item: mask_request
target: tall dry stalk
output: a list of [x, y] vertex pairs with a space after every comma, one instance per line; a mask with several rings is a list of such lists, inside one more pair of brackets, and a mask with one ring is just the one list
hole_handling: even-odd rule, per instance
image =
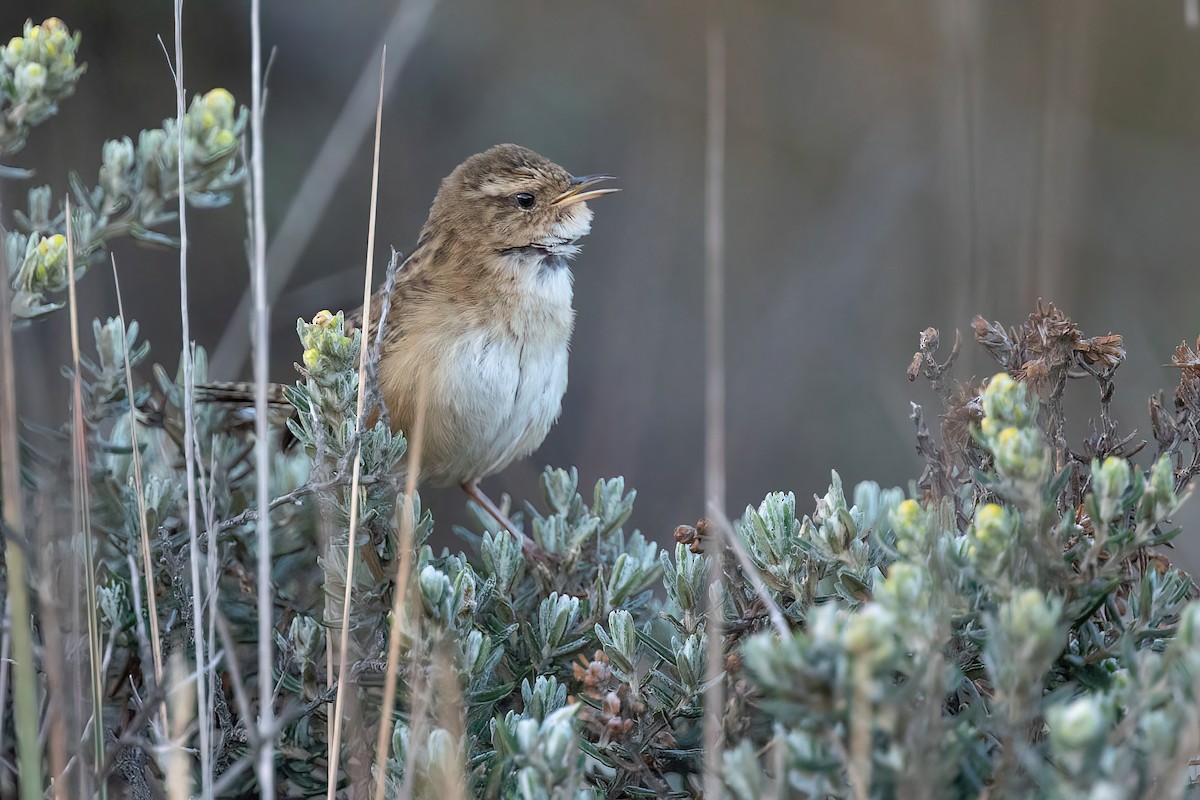
[[261, 799], [269, 800], [275, 796], [273, 680], [273, 605], [271, 591], [270, 486], [270, 457], [268, 436], [269, 310], [266, 279], [266, 236], [264, 179], [262, 46], [261, 41], [261, 0], [251, 0], [251, 32], [252, 50], [251, 77], [252, 103], [250, 124], [252, 144], [252, 279], [255, 311], [251, 334], [254, 345], [255, 405], [255, 444], [257, 491], [257, 554], [258, 680], [259, 700], [257, 769]]
[[[68, 268], [68, 294], [73, 377], [72, 382], [73, 413], [72, 443], [77, 529], [81, 532], [84, 558], [90, 689], [93, 708], [92, 717], [93, 769], [98, 771], [104, 763], [106, 746], [104, 728], [103, 657], [101, 653], [95, 555], [91, 524], [91, 503], [85, 420], [84, 418], [77, 299], [75, 283], [74, 240], [70, 197], [67, 196], [65, 210]], [[100, 780], [96, 786], [101, 799], [107, 796], [106, 781]]]
[[38, 739], [37, 687], [33, 647], [32, 621], [28, 585], [28, 566], [25, 552], [14, 537], [25, 532], [20, 475], [19, 432], [16, 403], [12, 333], [11, 294], [4, 248], [0, 248], [0, 469], [5, 541], [5, 552], [8, 624], [5, 642], [10, 648], [13, 690], [12, 718], [15, 730], [19, 789], [21, 800], [36, 800], [42, 796], [43, 786], [42, 762]]
[[349, 611], [351, 606], [356, 558], [356, 532], [358, 520], [358, 500], [361, 476], [361, 433], [366, 392], [368, 347], [367, 334], [371, 329], [371, 305], [378, 191], [383, 99], [387, 51], [384, 46], [380, 61], [380, 78], [377, 104], [372, 181], [365, 272], [355, 423], [356, 441], [351, 480], [349, 525], [347, 546], [346, 577], [338, 652], [338, 682], [334, 710], [333, 732], [329, 745], [329, 768], [327, 800], [334, 800], [339, 765], [342, 723], [347, 683], [346, 676], [349, 642]]
[[[72, 744], [83, 738], [69, 722], [81, 720], [84, 693], [77, 690], [78, 683], [69, 687], [71, 678], [78, 680], [78, 669], [72, 669], [65, 656], [64, 633], [59, 607], [62, 601], [61, 567], [40, 564], [33, 578], [36, 586], [46, 700], [42, 723], [47, 752], [48, 773], [55, 800], [66, 800], [70, 795], [66, 773], [69, 765], [79, 761], [68, 754], [74, 750]], [[38, 524], [33, 539], [48, 549], [62, 544], [56, 538], [60, 531], [71, 529], [70, 523], [60, 518], [52, 501], [43, 494], [36, 496], [33, 515]], [[78, 786], [82, 787], [85, 778], [84, 771], [78, 770]], [[71, 557], [68, 568], [73, 572], [78, 560]], [[74, 709], [74, 716], [69, 718], [66, 710], [70, 704]], [[79, 593], [71, 591], [72, 600]]]
[[[718, 3], [710, 0], [706, 35], [707, 89], [705, 254], [706, 386], [705, 481], [706, 506], [711, 517], [725, 517], [725, 423], [724, 286], [723, 263], [724, 231], [725, 79], [726, 59], [724, 31]], [[723, 742], [724, 671], [722, 640], [723, 634], [723, 610], [719, 591], [725, 536], [725, 525], [713, 525], [709, 528], [717, 533], [710, 545], [714, 563], [710, 573], [708, 594], [706, 678], [703, 725], [704, 765], [703, 789], [706, 797], [717, 798], [721, 791], [721, 769]]]
[[[150, 642], [155, 678], [155, 689], [162, 695], [165, 678], [155, 586], [155, 571], [149, 535], [140, 448], [138, 443], [136, 410], [134, 406], [134, 393], [132, 372], [126, 345], [123, 352], [126, 389], [129, 406], [129, 417], [134, 483], [139, 520], [140, 545], [150, 629]], [[123, 333], [128, 331], [114, 253], [111, 258], [119, 318]], [[166, 700], [164, 695], [160, 701], [160, 713], [163, 736], [169, 735], [169, 724]]]
[[201, 589], [196, 484], [194, 361], [190, 329], [190, 313], [188, 303], [188, 273], [187, 266], [188, 246], [186, 187], [183, 154], [185, 150], [184, 120], [186, 109], [183, 63], [182, 16], [183, 0], [174, 0], [174, 61], [172, 69], [176, 92], [177, 169], [180, 264], [179, 268], [183, 383], [184, 439], [188, 531], [192, 612], [192, 625], [196, 670], [196, 716], [198, 722], [202, 796], [206, 798], [212, 797], [212, 754], [208, 696], [204, 678], [207, 666], [205, 635], [203, 623], [204, 605]]
[[190, 725], [195, 715], [195, 687], [204, 686], [198, 674], [194, 680], [188, 675], [183, 655], [177, 652], [171, 655], [170, 668], [170, 712], [171, 726], [168, 732], [170, 742], [165, 758], [167, 765], [165, 782], [169, 800], [190, 800], [193, 785], [192, 772], [186, 742]]
[[[423, 379], [418, 378], [418, 401], [413, 427], [410, 435], [405, 490], [400, 507], [399, 558], [397, 565], [384, 690], [379, 732], [376, 745], [376, 774], [378, 778], [375, 787], [374, 800], [384, 800], [385, 783], [383, 779], [389, 746], [393, 731], [392, 718], [395, 702], [395, 694], [399, 671], [398, 665], [400, 653], [400, 626], [403, 618], [412, 564], [413, 538], [415, 525], [413, 499], [417, 488], [422, 454], [426, 408], [425, 385]], [[420, 613], [420, 603], [415, 605], [415, 612]], [[405, 775], [406, 783], [412, 776]]]

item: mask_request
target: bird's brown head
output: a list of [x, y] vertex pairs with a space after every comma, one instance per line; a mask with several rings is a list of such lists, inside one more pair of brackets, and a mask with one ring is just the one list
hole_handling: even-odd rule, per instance
[[619, 190], [612, 188], [600, 188], [596, 185], [612, 177], [600, 175], [574, 177], [563, 168], [531, 150], [514, 144], [501, 144], [468, 158], [443, 181], [431, 210], [425, 233], [448, 233], [471, 241], [474, 246], [499, 253], [532, 249], [556, 256], [572, 256], [578, 251], [575, 242], [589, 231], [592, 215], [586, 201]]

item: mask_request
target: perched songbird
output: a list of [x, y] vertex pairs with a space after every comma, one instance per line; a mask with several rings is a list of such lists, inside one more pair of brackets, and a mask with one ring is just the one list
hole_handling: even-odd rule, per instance
[[[579, 253], [578, 240], [589, 232], [593, 215], [586, 201], [619, 190], [593, 187], [611, 175], [572, 176], [565, 169], [524, 147], [504, 143], [467, 159], [443, 180], [415, 248], [394, 281], [377, 365], [380, 387], [393, 427], [411, 436], [420, 403], [424, 402], [423, 454], [418, 468], [421, 482], [438, 486], [458, 484], [504, 526], [518, 532], [477, 485], [482, 480], [537, 449], [558, 417], [568, 378], [568, 352], [574, 321], [570, 260]], [[379, 315], [384, 300], [381, 288], [371, 302], [372, 317]], [[365, 341], [373, 341], [378, 322], [373, 318]], [[360, 328], [361, 311], [349, 318]]]
[[[410, 434], [423, 395], [425, 407], [420, 479], [436, 487], [457, 484], [508, 528], [510, 524], [477, 484], [538, 448], [559, 416], [568, 378], [568, 352], [574, 321], [570, 260], [581, 251], [577, 241], [589, 232], [593, 215], [586, 201], [619, 190], [593, 187], [611, 175], [576, 176], [527, 148], [504, 143], [467, 159], [443, 180], [415, 248], [394, 284], [378, 365], [380, 387], [394, 428]], [[382, 288], [372, 302], [373, 315], [382, 307]]]

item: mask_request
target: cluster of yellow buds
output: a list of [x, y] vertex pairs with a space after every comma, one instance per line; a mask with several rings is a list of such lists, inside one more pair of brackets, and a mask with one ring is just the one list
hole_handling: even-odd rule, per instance
[[354, 345], [354, 338], [346, 335], [346, 326], [343, 312], [339, 311], [336, 315], [328, 310], [322, 310], [315, 315], [310, 324], [299, 318], [297, 325], [297, 331], [304, 349], [302, 358], [305, 368], [311, 373], [318, 374], [354, 368], [357, 349]]
[[872, 667], [885, 664], [896, 654], [898, 648], [896, 637], [898, 621], [893, 611], [882, 603], [868, 603], [857, 612], [849, 615], [842, 630], [842, 645], [848, 653], [862, 659]]
[[13, 37], [6, 46], [0, 47], [0, 59], [12, 75], [18, 103], [30, 100], [37, 94], [47, 90], [56, 95], [64, 83], [73, 83], [77, 71], [75, 55], [80, 39], [78, 34], [72, 35], [60, 19], [53, 17], [36, 26], [29, 20], [25, 24], [23, 37]]
[[1037, 399], [1024, 383], [1018, 382], [1006, 373], [1000, 373], [992, 378], [981, 397], [985, 416], [979, 428], [984, 444], [994, 455], [997, 472], [1004, 478], [1038, 482], [1049, 467], [1049, 454], [1041, 433], [1035, 423], [1037, 412]]
[[18, 283], [23, 289], [33, 292], [60, 291], [66, 287], [68, 280], [68, 260], [66, 236], [55, 234], [47, 237], [28, 237], [24, 259], [19, 272]]
[[[223, 195], [240, 181], [239, 141], [248, 119], [247, 109], [238, 107], [232, 94], [224, 88], [216, 88], [194, 98], [182, 121], [182, 143], [185, 189], [190, 204], [195, 206], [220, 205], [228, 199]], [[180, 144], [177, 118], [167, 118], [161, 127], [142, 131], [135, 147], [129, 139], [106, 142], [100, 184], [112, 195], [128, 194], [128, 187], [135, 185], [155, 190], [164, 198], [175, 197], [178, 191], [177, 162]]]
[[56, 111], [58, 101], [72, 93], [83, 68], [76, 65], [76, 53], [80, 40], [79, 34], [72, 34], [60, 19], [53, 17], [36, 26], [30, 20], [25, 23], [23, 36], [12, 38], [7, 45], [0, 46], [0, 151], [16, 151], [23, 143], [26, 129], [41, 122]]
[[1017, 514], [996, 503], [986, 503], [976, 510], [974, 522], [970, 532], [967, 556], [975, 564], [989, 568], [996, 566], [997, 562], [1005, 557], [1012, 545], [1019, 525], [1019, 519]]
[[985, 418], [982, 424], [983, 433], [988, 436], [996, 435], [1002, 427], [1009, 426], [1023, 427], [1029, 425], [1036, 414], [1037, 402], [1025, 384], [1014, 379], [1006, 371], [995, 375], [989, 382], [981, 397]]
[[195, 97], [184, 119], [186, 138], [198, 149], [191, 156], [203, 163], [230, 155], [236, 148], [242, 125], [233, 95], [225, 88], [214, 88], [203, 95]]
[[901, 555], [912, 558], [920, 557], [928, 549], [929, 532], [928, 515], [917, 501], [910, 498], [901, 502], [890, 512], [889, 521], [896, 538], [895, 543], [896, 548]]

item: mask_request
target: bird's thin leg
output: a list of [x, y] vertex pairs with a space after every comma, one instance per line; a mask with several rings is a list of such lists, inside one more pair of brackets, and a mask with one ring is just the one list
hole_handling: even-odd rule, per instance
[[479, 487], [478, 479], [460, 484], [463, 491], [473, 500], [477, 503], [504, 528], [520, 540], [523, 548], [528, 555], [544, 560], [553, 560], [551, 555], [521, 531]]
[[520, 530], [481, 489], [477, 480], [462, 483], [461, 487], [468, 496], [482, 507], [503, 527], [515, 535], [522, 534]]

